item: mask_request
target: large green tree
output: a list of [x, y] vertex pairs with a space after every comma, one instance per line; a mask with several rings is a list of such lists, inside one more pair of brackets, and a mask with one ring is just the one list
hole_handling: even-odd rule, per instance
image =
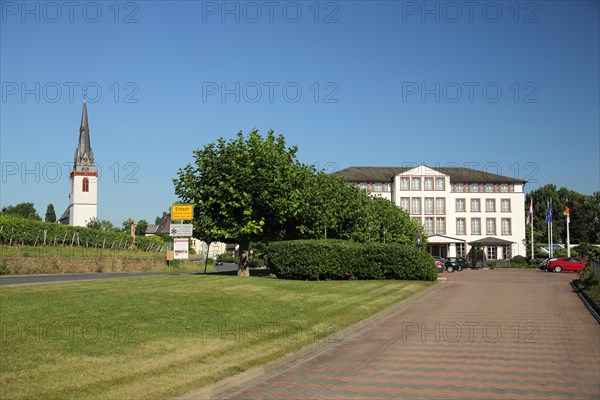
[[[554, 243], [566, 243], [566, 218], [563, 213], [566, 205], [570, 210], [570, 222], [569, 227], [571, 243], [600, 243], [600, 192], [596, 192], [592, 195], [582, 194], [564, 187], [557, 189], [555, 185], [548, 184], [527, 194], [525, 209], [529, 210], [530, 199], [533, 198], [534, 224], [534, 244], [542, 246], [548, 244], [548, 225], [545, 219], [548, 202], [552, 201], [553, 214], [552, 219], [552, 235]], [[527, 228], [527, 248], [529, 253], [530, 245], [530, 230]], [[537, 256], [544, 256], [538, 252]]]
[[111, 232], [118, 232], [120, 229], [114, 226], [114, 225], [111, 221], [107, 220], [99, 220], [98, 218], [94, 217], [89, 220], [86, 225], [87, 228]]
[[189, 163], [178, 171], [178, 177], [173, 180], [176, 194], [183, 202], [195, 205], [193, 227], [208, 244], [214, 240], [240, 243], [240, 256], [247, 251], [250, 241], [269, 241], [287, 238], [290, 233], [286, 229], [286, 223], [298, 214], [303, 197], [302, 188], [304, 180], [313, 173], [312, 168], [297, 161], [297, 147], [287, 147], [284, 137], [269, 131], [264, 139], [255, 129], [246, 136], [240, 131], [231, 141], [220, 138], [215, 142], [194, 151], [194, 164]]
[[14, 206], [8, 206], [4, 207], [0, 212], [0, 214], [17, 216], [24, 218], [37, 220], [41, 220], [37, 212], [33, 203], [28, 202], [26, 203], [20, 203]]
[[370, 241], [376, 242], [415, 243], [419, 237], [419, 225], [411, 219], [409, 215], [390, 201], [379, 197], [370, 196], [365, 190], [353, 185], [349, 184], [339, 177], [319, 172], [307, 179], [303, 188], [304, 198], [300, 212], [295, 220], [291, 221], [298, 230], [298, 237], [305, 238], [333, 238], [366, 242]]
[[136, 225], [136, 235], [139, 236], [144, 236], [146, 232], [148, 226], [148, 222], [146, 220], [142, 219], [139, 219]]
[[[148, 222], [146, 220], [142, 219], [135, 222], [135, 235], [138, 236], [144, 236], [148, 226]], [[131, 219], [127, 219], [122, 222], [122, 231], [129, 233], [131, 229]]]
[[365, 241], [368, 232], [368, 241], [406, 244], [415, 243], [420, 239], [424, 246], [424, 239], [421, 234], [420, 226], [417, 222], [410, 218], [408, 214], [389, 200], [378, 197], [374, 197], [368, 202], [367, 213], [367, 218], [364, 220], [363, 225], [358, 233], [362, 233], [361, 241]]
[[297, 230], [295, 237], [308, 239], [319, 238], [352, 239], [355, 232], [359, 231], [361, 224], [367, 215], [366, 210], [369, 200], [368, 195], [355, 186], [349, 184], [339, 177], [326, 174], [321, 171], [307, 177], [303, 182], [302, 190], [303, 196], [299, 211], [295, 218], [289, 222], [290, 231]]
[[45, 216], [45, 222], [56, 222], [56, 215], [54, 207], [52, 203], [51, 203], [47, 205], [47, 208]]

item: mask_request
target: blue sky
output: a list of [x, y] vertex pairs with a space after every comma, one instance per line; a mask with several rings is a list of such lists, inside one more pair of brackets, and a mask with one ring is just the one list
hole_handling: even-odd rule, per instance
[[431, 166], [465, 166], [527, 180], [526, 191], [551, 183], [588, 194], [600, 190], [599, 43], [600, 6], [598, 1], [477, 2], [345, 1], [204, 2], [200, 1], [78, 2], [1, 2], [0, 77], [2, 84], [0, 107], [1, 206], [33, 201], [42, 217], [48, 203], [53, 203], [59, 216], [68, 205], [69, 174], [78, 137], [83, 87], [87, 87], [91, 142], [100, 172], [98, 217], [118, 224], [130, 217], [152, 221], [176, 200], [172, 180], [179, 169], [192, 160], [192, 151], [220, 137], [230, 138], [240, 130], [283, 133], [289, 145], [298, 145], [300, 160], [332, 171], [350, 166], [401, 166], [425, 163]]

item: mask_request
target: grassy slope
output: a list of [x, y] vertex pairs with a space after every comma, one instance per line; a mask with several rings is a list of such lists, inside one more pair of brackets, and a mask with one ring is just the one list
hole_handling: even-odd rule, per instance
[[287, 281], [264, 278], [246, 278], [192, 275], [152, 277], [62, 284], [3, 287], [0, 291], [0, 399], [44, 398], [49, 399], [133, 399], [168, 398], [194, 390], [257, 365], [263, 364], [302, 347], [399, 301], [433, 284], [429, 282], [379, 281], [312, 282]]

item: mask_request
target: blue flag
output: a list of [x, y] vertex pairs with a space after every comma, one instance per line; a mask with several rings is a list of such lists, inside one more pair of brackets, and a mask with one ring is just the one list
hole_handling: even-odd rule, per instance
[[552, 203], [550, 200], [547, 204], [546, 211], [545, 221], [546, 223], [550, 223], [552, 222], [553, 212], [552, 207]]

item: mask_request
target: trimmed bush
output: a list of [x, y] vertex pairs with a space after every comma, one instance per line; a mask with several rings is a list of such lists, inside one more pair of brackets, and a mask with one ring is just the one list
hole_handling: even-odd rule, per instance
[[251, 258], [253, 259], [248, 260], [249, 267], [252, 268], [260, 268], [265, 266], [265, 262], [264, 259], [255, 258]]
[[600, 284], [600, 277], [597, 276], [590, 261], [580, 273], [580, 277], [579, 280], [581, 284], [582, 284], [584, 288], [589, 288], [593, 286], [596, 286]]
[[296, 240], [270, 243], [268, 251], [269, 268], [279, 277], [287, 279], [310, 280], [378, 279], [431, 280], [436, 280], [437, 272], [433, 258], [428, 254], [412, 245], [373, 243], [361, 243], [338, 240]]
[[517, 267], [515, 268], [523, 267], [527, 267], [528, 265], [526, 258], [521, 255], [515, 255], [511, 260], [511, 267]]
[[468, 252], [467, 256], [470, 266], [471, 266], [475, 267], [479, 262], [480, 264], [482, 260], [485, 265], [486, 258], [485, 251], [481, 249], [473, 248]]

